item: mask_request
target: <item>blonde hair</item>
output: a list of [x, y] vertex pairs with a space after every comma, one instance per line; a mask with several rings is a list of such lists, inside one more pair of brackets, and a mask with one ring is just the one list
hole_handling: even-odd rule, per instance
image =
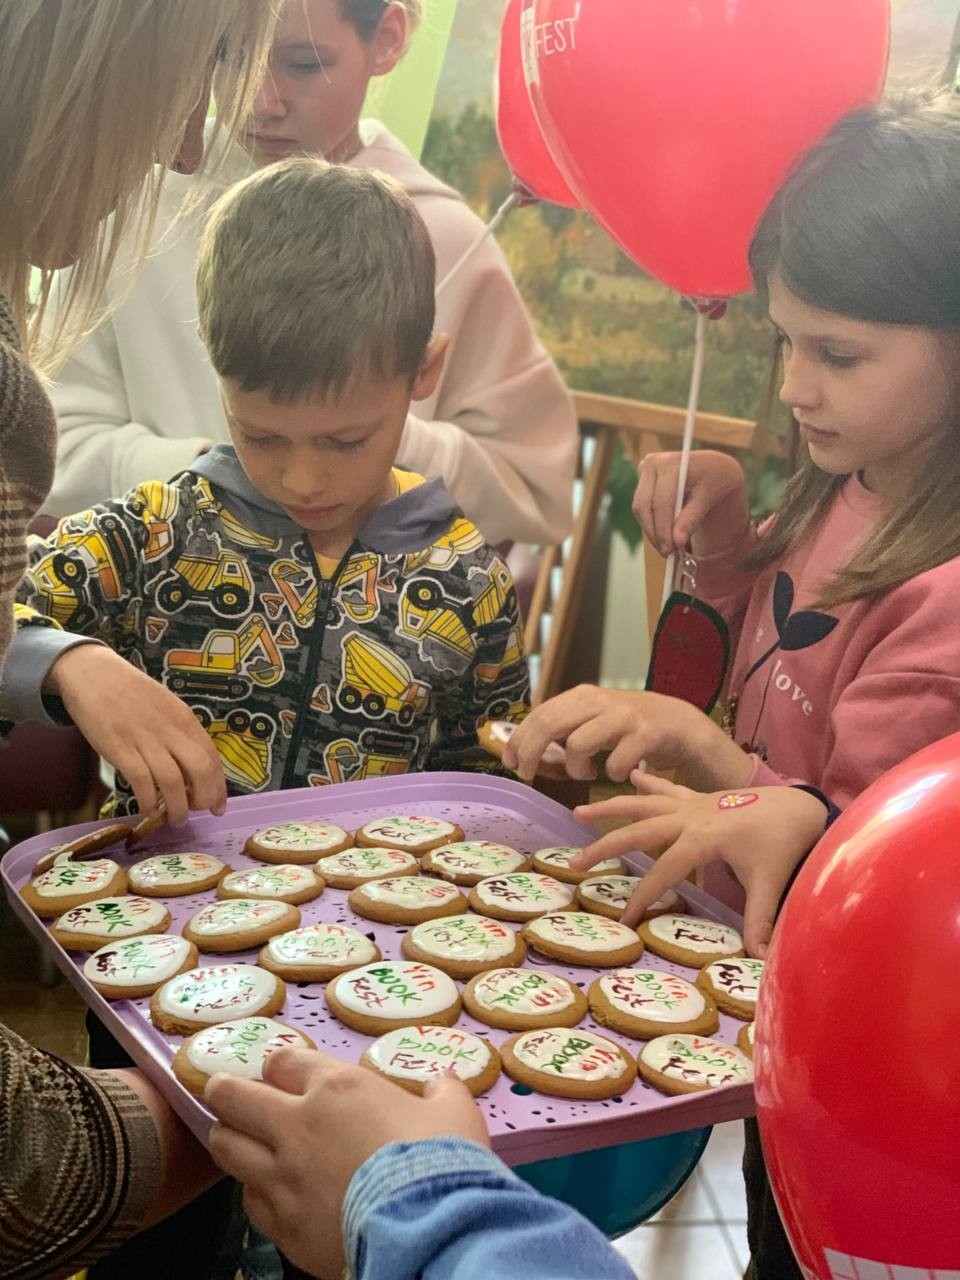
[[242, 391], [265, 391], [276, 402], [288, 402], [307, 395], [340, 395], [355, 378], [417, 378], [425, 357], [435, 318], [435, 257], [429, 233], [411, 198], [393, 178], [309, 158], [296, 158], [264, 168], [233, 188], [215, 204], [199, 248], [197, 283], [200, 332], [218, 376], [235, 381]]
[[[262, 76], [276, 19], [271, 0], [17, 0], [0, 0], [0, 290], [7, 296], [34, 363], [45, 370], [93, 325], [123, 235], [132, 235], [141, 253], [146, 253], [164, 170], [176, 160], [186, 124], [219, 55], [224, 73], [218, 80], [219, 127], [229, 132], [237, 130]], [[42, 329], [56, 266], [75, 264], [51, 325]], [[34, 272], [34, 306], [28, 323], [28, 294], [38, 239], [45, 259]]]

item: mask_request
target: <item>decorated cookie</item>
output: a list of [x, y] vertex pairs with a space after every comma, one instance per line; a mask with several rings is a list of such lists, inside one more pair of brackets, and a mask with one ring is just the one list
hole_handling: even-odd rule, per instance
[[534, 873], [519, 872], [483, 879], [470, 892], [470, 904], [474, 911], [501, 919], [517, 921], [527, 921], [548, 912], [562, 912], [572, 905], [574, 896], [573, 890], [550, 876]]
[[513, 1079], [541, 1093], [570, 1098], [601, 1099], [619, 1096], [627, 1090], [636, 1078], [636, 1066], [631, 1056], [617, 1044], [597, 1034], [576, 1028], [551, 1027], [522, 1032], [509, 1038], [501, 1047], [503, 1069]]
[[216, 858], [206, 854], [194, 852], [155, 855], [133, 865], [129, 871], [129, 887], [143, 896], [166, 897], [181, 896], [204, 891], [214, 887], [227, 870], [226, 864]]
[[472, 914], [464, 914], [424, 922], [417, 925], [404, 936], [401, 949], [407, 959], [435, 965], [453, 977], [462, 980], [504, 964], [521, 964], [526, 956], [526, 945], [518, 935], [503, 922]]
[[151, 1020], [158, 1029], [168, 1034], [188, 1035], [202, 1027], [237, 1018], [257, 1016], [270, 1017], [284, 1006], [285, 984], [275, 975], [255, 966], [244, 964], [226, 964], [193, 969], [166, 982], [152, 996], [150, 1007]]
[[532, 866], [535, 871], [550, 875], [563, 882], [577, 884], [592, 876], [625, 874], [627, 869], [626, 863], [620, 858], [603, 860], [587, 870], [575, 870], [570, 864], [573, 858], [581, 853], [583, 849], [573, 846], [554, 846], [539, 850], [533, 855]]
[[114, 861], [108, 858], [89, 861], [70, 861], [58, 862], [25, 885], [21, 891], [22, 898], [37, 915], [43, 918], [53, 918], [61, 916], [72, 908], [100, 898], [119, 896], [126, 893], [128, 885], [127, 873]]
[[743, 1054], [752, 1061], [754, 1056], [754, 1032], [755, 1024], [751, 1022], [740, 1028], [737, 1037], [737, 1045]]
[[[633, 891], [643, 880], [638, 876], [603, 875], [590, 877], [580, 884], [577, 891], [577, 900], [583, 910], [604, 915], [619, 920]], [[682, 913], [686, 908], [685, 900], [675, 891], [671, 889], [644, 911], [642, 919], [647, 920], [659, 915], [671, 913]]]
[[51, 935], [68, 951], [94, 951], [117, 939], [167, 932], [171, 922], [170, 913], [162, 903], [132, 895], [105, 897], [74, 908], [57, 918], [51, 927]]
[[315, 871], [333, 888], [352, 889], [369, 880], [420, 874], [420, 861], [412, 854], [397, 850], [378, 847], [351, 847], [337, 854], [320, 859], [316, 864]]
[[421, 1094], [429, 1081], [452, 1070], [476, 1096], [484, 1093], [494, 1084], [500, 1073], [500, 1056], [489, 1042], [471, 1033], [437, 1025], [425, 1025], [400, 1028], [389, 1032], [377, 1039], [362, 1056], [360, 1063], [389, 1078], [411, 1092]]
[[544, 1027], [571, 1027], [580, 1022], [587, 1013], [587, 1000], [581, 991], [566, 979], [543, 970], [512, 968], [498, 968], [474, 977], [463, 990], [463, 1002], [468, 1012], [477, 1019], [491, 1026], [516, 1031]]
[[279, 823], [260, 830], [246, 840], [244, 851], [250, 856], [264, 862], [285, 864], [289, 863], [312, 864], [325, 855], [331, 855], [350, 847], [353, 842], [348, 832], [334, 824], [317, 821]]
[[298, 907], [276, 900], [238, 898], [213, 903], [191, 917], [183, 929], [183, 936], [194, 942], [201, 952], [220, 953], [246, 950], [263, 944], [271, 937], [298, 927], [301, 919]]
[[465, 838], [461, 827], [441, 819], [419, 816], [399, 816], [395, 815], [376, 819], [362, 826], [355, 834], [355, 843], [359, 846], [368, 846], [394, 848], [420, 856], [431, 850], [447, 843], [461, 841]]
[[359, 931], [346, 925], [327, 923], [318, 923], [278, 935], [270, 940], [260, 953], [259, 964], [271, 972], [291, 981], [325, 982], [345, 971], [368, 964], [380, 959], [381, 953], [376, 943]]
[[84, 977], [108, 1000], [135, 999], [149, 995], [170, 978], [195, 966], [198, 960], [197, 948], [179, 935], [156, 934], [118, 940], [101, 947], [86, 960], [83, 967]]
[[505, 873], [526, 870], [529, 864], [528, 857], [505, 845], [489, 841], [462, 841], [441, 846], [425, 855], [422, 864], [424, 870], [462, 886], [472, 886], [487, 877]]
[[325, 996], [329, 1008], [344, 1024], [367, 1035], [380, 1035], [399, 1027], [433, 1024], [448, 1026], [456, 1022], [461, 1008], [459, 992], [452, 979], [437, 968], [424, 964], [402, 961], [380, 961], [345, 973], [333, 979], [326, 987]]
[[597, 1023], [632, 1037], [647, 1039], [663, 1035], [666, 1031], [711, 1035], [719, 1028], [719, 1019], [712, 999], [687, 980], [670, 972], [647, 969], [621, 969], [602, 975], [591, 984], [588, 993], [591, 1014]]
[[631, 964], [643, 954], [643, 944], [635, 931], [620, 923], [603, 917], [586, 913], [564, 912], [540, 917], [524, 926], [523, 936], [529, 946], [543, 955], [575, 965], [583, 965], [596, 968], [615, 967]]
[[299, 1030], [267, 1017], [249, 1017], [223, 1023], [197, 1031], [179, 1048], [172, 1061], [172, 1068], [179, 1081], [192, 1093], [201, 1097], [210, 1076], [222, 1072], [260, 1081], [265, 1059], [278, 1049], [290, 1047], [316, 1049], [314, 1043]]
[[664, 1093], [683, 1094], [713, 1089], [733, 1084], [748, 1084], [753, 1082], [753, 1064], [739, 1049], [716, 1040], [695, 1035], [673, 1035], [661, 1036], [648, 1042], [639, 1054], [638, 1065], [641, 1077]]
[[[498, 760], [502, 760], [504, 751], [519, 724], [504, 720], [485, 721], [478, 730], [478, 741], [481, 747]], [[556, 742], [549, 742], [545, 748], [536, 768], [538, 776], [559, 780], [566, 780], [568, 776], [565, 765], [566, 757], [564, 748]]]
[[467, 901], [455, 886], [426, 876], [403, 876], [365, 882], [350, 892], [348, 901], [351, 909], [358, 915], [371, 920], [401, 924], [410, 924], [449, 915], [457, 915], [467, 910]]
[[324, 887], [324, 882], [311, 867], [294, 864], [277, 864], [269, 866], [234, 871], [225, 876], [217, 885], [217, 897], [223, 899], [246, 898], [273, 899], [294, 904], [301, 904], [319, 897]]
[[762, 960], [746, 957], [727, 960], [713, 961], [702, 969], [697, 980], [698, 987], [710, 996], [721, 1010], [745, 1021], [752, 1021], [755, 1016], [757, 1001], [764, 965]]
[[701, 968], [715, 960], [743, 956], [743, 941], [738, 931], [731, 926], [707, 919], [693, 916], [668, 914], [655, 917], [640, 924], [638, 932], [646, 947], [653, 953], [672, 962], [695, 968]]

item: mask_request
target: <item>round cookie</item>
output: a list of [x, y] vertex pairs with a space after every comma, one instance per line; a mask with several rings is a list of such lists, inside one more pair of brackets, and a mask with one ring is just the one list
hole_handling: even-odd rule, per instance
[[655, 917], [642, 923], [637, 931], [647, 948], [653, 953], [671, 962], [699, 969], [715, 960], [743, 956], [742, 936], [731, 926], [700, 917], [670, 914]]
[[157, 989], [151, 998], [150, 1015], [155, 1027], [167, 1034], [188, 1035], [206, 1026], [245, 1017], [270, 1017], [282, 1008], [285, 1000], [285, 985], [277, 976], [255, 966], [244, 964], [227, 964], [194, 969], [173, 978]]
[[757, 1002], [764, 965], [763, 960], [747, 957], [741, 957], [728, 960], [712, 961], [701, 970], [696, 984], [714, 1000], [720, 1010], [744, 1021], [752, 1021], [755, 1016]]
[[271, 939], [261, 951], [258, 960], [261, 967], [286, 979], [299, 982], [325, 982], [345, 971], [371, 963], [382, 958], [377, 944], [356, 929], [344, 925], [328, 923], [317, 923], [278, 935]]
[[522, 932], [526, 943], [537, 952], [572, 965], [583, 965], [596, 968], [617, 967], [631, 964], [643, 954], [643, 944], [635, 931], [620, 923], [603, 917], [586, 913], [565, 912], [543, 916], [526, 924]]
[[[624, 875], [591, 876], [582, 881], [577, 890], [577, 899], [581, 909], [616, 919], [620, 918], [634, 889], [642, 882], [643, 877]], [[659, 915], [684, 913], [686, 906], [685, 901], [676, 891], [671, 889], [644, 911], [642, 919], [647, 920]]]
[[552, 846], [537, 851], [532, 858], [532, 866], [535, 871], [552, 876], [565, 883], [578, 884], [588, 878], [603, 875], [626, 874], [627, 864], [620, 858], [603, 860], [587, 870], [576, 870], [570, 866], [571, 860], [582, 852], [581, 848], [573, 846]]
[[348, 899], [350, 909], [360, 916], [376, 921], [399, 924], [413, 924], [443, 916], [458, 915], [466, 911], [468, 902], [455, 886], [424, 876], [403, 876], [367, 882], [352, 890]]
[[360, 848], [353, 846], [337, 854], [322, 858], [315, 864], [315, 870], [329, 886], [344, 889], [352, 889], [369, 880], [419, 874], [420, 866], [418, 859], [411, 854], [397, 850], [375, 847]]
[[222, 953], [245, 950], [261, 945], [275, 935], [299, 927], [301, 916], [297, 907], [281, 901], [243, 898], [215, 902], [207, 906], [193, 916], [183, 927], [183, 936], [195, 944], [201, 952]]
[[311, 867], [294, 864], [277, 864], [273, 865], [230, 872], [217, 885], [217, 897], [221, 899], [252, 898], [280, 901], [296, 905], [310, 901], [320, 896], [324, 888], [324, 881]]
[[419, 923], [404, 936], [401, 946], [403, 957], [433, 965], [455, 978], [464, 980], [502, 965], [520, 965], [526, 957], [526, 944], [506, 923], [471, 914], [464, 914]]
[[194, 1095], [201, 1096], [211, 1075], [221, 1072], [256, 1080], [261, 1080], [264, 1059], [279, 1049], [290, 1047], [316, 1049], [314, 1043], [299, 1030], [269, 1018], [250, 1017], [222, 1023], [212, 1027], [205, 1027], [188, 1038], [174, 1056], [171, 1066], [179, 1081]]
[[100, 898], [120, 896], [126, 894], [128, 886], [127, 873], [112, 859], [98, 859], [89, 861], [70, 861], [58, 862], [34, 878], [20, 890], [21, 896], [28, 906], [41, 918], [57, 918], [73, 908]]
[[462, 993], [464, 1006], [473, 1017], [491, 1026], [514, 1031], [529, 1030], [545, 1026], [554, 1028], [575, 1026], [587, 1014], [587, 1000], [581, 991], [566, 979], [543, 970], [512, 968], [499, 968], [477, 976], [468, 983]]
[[258, 831], [248, 838], [244, 846], [244, 852], [251, 857], [264, 862], [285, 864], [289, 863], [312, 864], [325, 855], [330, 855], [350, 847], [353, 842], [348, 832], [335, 824], [307, 820], [309, 821], [279, 823]]
[[130, 889], [144, 896], [163, 897], [176, 897], [204, 891], [214, 887], [227, 871], [227, 865], [220, 860], [204, 853], [188, 852], [155, 855], [133, 865], [128, 872]]
[[388, 847], [411, 853], [418, 857], [435, 848], [451, 842], [464, 841], [463, 828], [442, 819], [418, 816], [391, 815], [373, 820], [363, 825], [355, 834], [355, 844], [362, 847]]
[[737, 1045], [743, 1054], [752, 1061], [754, 1056], [754, 1034], [755, 1025], [753, 1021], [740, 1028], [737, 1037]]
[[500, 1073], [500, 1055], [489, 1042], [471, 1033], [437, 1025], [424, 1025], [393, 1030], [378, 1038], [366, 1051], [360, 1060], [361, 1064], [392, 1080], [410, 1092], [421, 1095], [427, 1083], [450, 1071], [463, 1081], [474, 1096], [485, 1093], [496, 1081]]
[[589, 986], [588, 997], [591, 1014], [598, 1024], [635, 1038], [648, 1039], [661, 1036], [667, 1032], [711, 1035], [719, 1029], [719, 1018], [713, 1000], [687, 980], [670, 972], [646, 969], [620, 969], [599, 977]]
[[718, 1088], [726, 1085], [753, 1083], [753, 1063], [737, 1048], [713, 1039], [690, 1035], [664, 1035], [648, 1042], [640, 1052], [638, 1062], [640, 1077], [662, 1092], [669, 1094], [686, 1094]]
[[126, 895], [101, 899], [76, 907], [57, 918], [50, 929], [51, 936], [67, 951], [94, 951], [117, 939], [167, 932], [171, 922], [170, 913], [162, 903], [133, 895]]
[[181, 936], [169, 934], [151, 935], [118, 940], [98, 949], [84, 962], [83, 975], [93, 987], [108, 1000], [135, 999], [150, 995], [167, 980], [195, 966], [199, 959], [197, 948]]
[[325, 989], [326, 1002], [332, 1013], [347, 1026], [368, 1035], [377, 1036], [400, 1027], [435, 1024], [449, 1026], [456, 1022], [462, 1008], [458, 988], [449, 976], [433, 966], [405, 961], [380, 961], [342, 974], [331, 981]]
[[636, 1079], [636, 1066], [631, 1055], [614, 1042], [589, 1031], [551, 1027], [522, 1032], [507, 1039], [501, 1047], [503, 1069], [512, 1078], [543, 1094], [580, 1099], [603, 1099], [621, 1096]]
[[470, 905], [475, 912], [501, 919], [515, 921], [527, 921], [548, 912], [563, 912], [572, 905], [575, 891], [550, 876], [533, 873], [518, 873], [484, 878], [470, 892]]
[[526, 870], [530, 860], [524, 855], [503, 844], [487, 841], [463, 841], [444, 845], [427, 853], [422, 860], [422, 866], [425, 871], [463, 886], [473, 886], [486, 877]]

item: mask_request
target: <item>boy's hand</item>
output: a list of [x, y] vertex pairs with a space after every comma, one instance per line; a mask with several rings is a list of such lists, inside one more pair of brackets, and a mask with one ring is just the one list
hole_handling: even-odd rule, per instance
[[50, 669], [43, 690], [60, 696], [70, 716], [92, 747], [128, 780], [142, 814], [156, 809], [158, 794], [166, 803], [169, 822], [173, 825], [184, 823], [191, 809], [223, 813], [226, 805], [226, 788], [222, 765], [216, 748], [189, 708], [171, 692], [102, 645], [83, 644], [67, 650]]
[[699, 450], [690, 455], [684, 504], [678, 517], [674, 517], [681, 453], [652, 453], [643, 458], [632, 508], [645, 536], [664, 557], [684, 550], [691, 542], [694, 555], [718, 554], [734, 545], [749, 526], [749, 518], [744, 477], [739, 464], [727, 455], [715, 451]]
[[630, 779], [645, 795], [620, 797], [576, 808], [576, 817], [583, 821], [614, 817], [634, 818], [631, 824], [604, 836], [583, 850], [573, 865], [585, 870], [601, 860], [635, 851], [664, 852], [635, 889], [623, 913], [622, 922], [635, 927], [646, 909], [697, 868], [719, 859], [727, 862], [745, 889], [744, 940], [747, 953], [763, 958], [767, 951], [779, 903], [796, 867], [825, 831], [825, 805], [810, 793], [787, 786], [750, 788], [731, 801], [729, 792], [699, 793], [638, 771]]
[[296, 1265], [313, 1276], [340, 1277], [344, 1264], [340, 1221], [343, 1202], [353, 1175], [368, 1158], [386, 1144], [455, 1135], [489, 1146], [489, 1139], [481, 1113], [466, 1087], [451, 1075], [428, 1084], [422, 1099], [367, 1069], [313, 1051], [292, 1049], [271, 1054], [264, 1065], [264, 1083], [222, 1074], [211, 1078], [204, 1099], [219, 1120], [211, 1134], [211, 1153], [223, 1170], [245, 1184], [244, 1202], [251, 1218]]

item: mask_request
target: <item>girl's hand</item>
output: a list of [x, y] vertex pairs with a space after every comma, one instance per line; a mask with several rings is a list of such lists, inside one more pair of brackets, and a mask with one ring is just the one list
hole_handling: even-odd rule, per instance
[[630, 779], [644, 795], [619, 797], [576, 808], [576, 817], [584, 822], [613, 817], [630, 818], [634, 821], [587, 846], [572, 865], [585, 870], [602, 860], [637, 851], [663, 853], [633, 893], [623, 913], [622, 922], [635, 927], [648, 907], [697, 868], [719, 859], [729, 865], [745, 889], [744, 940], [747, 953], [765, 958], [779, 904], [795, 868], [823, 834], [827, 815], [824, 804], [809, 793], [793, 787], [760, 787], [739, 793], [721, 792], [702, 794], [638, 771]]
[[664, 557], [685, 550], [691, 543], [694, 555], [708, 555], [720, 553], [733, 546], [749, 527], [749, 518], [744, 477], [739, 464], [727, 455], [714, 451], [697, 451], [691, 453], [683, 507], [678, 517], [674, 517], [681, 455], [677, 452], [648, 454], [639, 468], [639, 478], [632, 509], [646, 536]]

